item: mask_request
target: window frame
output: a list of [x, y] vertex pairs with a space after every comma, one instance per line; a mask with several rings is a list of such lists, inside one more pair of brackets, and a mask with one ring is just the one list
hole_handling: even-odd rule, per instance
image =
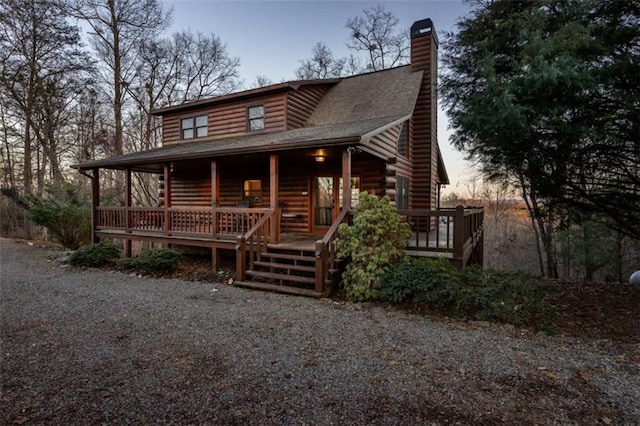
[[[409, 158], [409, 119], [403, 122], [400, 133], [399, 132], [398, 138], [396, 142], [396, 153], [400, 156], [404, 158]], [[401, 153], [401, 140], [403, 139], [404, 134], [404, 144], [402, 144], [404, 148]]]
[[[180, 117], [180, 140], [189, 140], [205, 138], [208, 136], [208, 114], [206, 113]], [[197, 125], [198, 119], [205, 117], [205, 124], [199, 126]], [[185, 137], [185, 131], [192, 131], [192, 137]], [[190, 121], [191, 127], [187, 128], [183, 127], [185, 122]], [[198, 132], [199, 129], [205, 129], [205, 135], [199, 135]]]
[[[246, 125], [247, 132], [255, 132], [264, 131], [266, 127], [266, 121], [265, 119], [266, 115], [264, 102], [260, 104], [256, 104], [247, 106], [246, 113], [247, 120]], [[262, 108], [262, 116], [251, 118], [251, 110], [255, 108]], [[261, 128], [252, 129], [252, 122], [261, 120], [262, 124]]]
[[[410, 184], [410, 178], [405, 176], [400, 175], [396, 175], [396, 197], [395, 201], [397, 210], [409, 210], [409, 206], [410, 198], [409, 200]], [[407, 192], [403, 194], [404, 190]]]
[[[245, 202], [247, 201], [253, 204], [261, 204], [263, 197], [263, 190], [262, 179], [243, 179], [242, 190], [242, 201]], [[247, 190], [247, 183], [252, 182], [259, 182], [259, 187], [257, 190], [250, 187]]]

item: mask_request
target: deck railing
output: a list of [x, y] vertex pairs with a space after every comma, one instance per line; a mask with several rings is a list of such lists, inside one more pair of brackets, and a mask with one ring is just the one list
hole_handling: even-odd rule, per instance
[[97, 215], [95, 222], [97, 230], [120, 230], [128, 233], [137, 232], [158, 233], [166, 235], [189, 235], [214, 238], [223, 237], [234, 237], [245, 233], [264, 217], [271, 210], [259, 208], [224, 208], [172, 207], [168, 208], [158, 207], [112, 207], [100, 206], [96, 208]]
[[462, 267], [470, 263], [482, 265], [483, 221], [484, 213], [483, 208], [465, 208], [460, 205], [456, 208], [435, 210], [412, 210], [398, 211], [405, 217], [411, 228], [412, 234], [406, 249], [409, 254], [419, 255], [429, 253], [441, 253], [449, 256], [455, 266]]
[[244, 234], [237, 237], [236, 252], [236, 280], [241, 281], [245, 280], [246, 268], [253, 269], [254, 261], [260, 261], [262, 254], [267, 250], [268, 244], [276, 242], [279, 234], [280, 209], [271, 209], [264, 215]]
[[315, 242], [315, 255], [316, 259], [315, 272], [315, 291], [319, 293], [323, 292], [325, 283], [331, 278], [331, 271], [337, 268], [338, 257], [335, 245], [335, 240], [339, 226], [343, 223], [348, 223], [353, 215], [350, 209], [343, 209], [323, 238]]

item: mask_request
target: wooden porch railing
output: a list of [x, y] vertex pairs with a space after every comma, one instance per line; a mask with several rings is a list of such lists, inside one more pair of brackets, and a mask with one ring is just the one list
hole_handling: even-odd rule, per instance
[[219, 208], [173, 207], [169, 208], [157, 207], [111, 207], [97, 206], [96, 229], [101, 230], [109, 229], [114, 230], [122, 230], [128, 233], [139, 231], [162, 233], [172, 235], [190, 235], [215, 238], [221, 236], [234, 237], [245, 233], [269, 213], [270, 209], [252, 208]]
[[267, 250], [268, 244], [276, 242], [279, 234], [280, 209], [271, 209], [264, 215], [244, 234], [237, 237], [236, 252], [236, 280], [243, 282], [246, 276], [247, 258], [249, 263], [248, 268], [253, 269], [255, 261], [260, 261], [262, 254]]
[[454, 209], [428, 210], [408, 210], [398, 211], [401, 215], [405, 216], [411, 227], [412, 235], [406, 249], [410, 254], [431, 253], [449, 253], [455, 266], [461, 268], [470, 263], [482, 265], [483, 246], [483, 222], [484, 212], [483, 208], [473, 208], [465, 209], [462, 205]]
[[315, 246], [315, 256], [316, 260], [315, 271], [315, 291], [319, 293], [323, 292], [325, 283], [330, 279], [331, 270], [336, 269], [336, 263], [338, 259], [335, 244], [335, 240], [339, 226], [343, 223], [348, 223], [353, 215], [350, 209], [343, 209], [328, 231], [321, 240], [316, 241]]

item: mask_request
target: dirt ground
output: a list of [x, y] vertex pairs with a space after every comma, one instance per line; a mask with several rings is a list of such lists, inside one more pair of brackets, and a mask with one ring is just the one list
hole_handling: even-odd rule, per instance
[[[561, 331], [551, 336], [521, 327], [423, 316], [385, 305], [346, 303], [338, 299], [311, 299], [243, 289], [228, 285], [229, 272], [212, 273], [205, 258], [182, 264], [172, 276], [192, 279], [152, 278], [129, 272], [70, 267], [59, 262], [60, 252], [0, 238], [0, 424], [253, 424], [258, 425], [465, 424], [640, 424], [640, 347], [637, 343], [637, 292], [616, 291], [600, 293], [601, 287], [555, 293], [554, 302], [563, 310], [558, 319], [567, 333], [593, 333], [579, 338]], [[597, 318], [617, 317], [604, 327]]]
[[[553, 283], [555, 290], [548, 295], [547, 302], [555, 311], [557, 315], [553, 322], [553, 331], [568, 336], [611, 340], [629, 343], [640, 343], [640, 287], [635, 287], [625, 284], [598, 282], [571, 282], [557, 281]], [[192, 256], [180, 262], [177, 269], [160, 275], [164, 277], [177, 278], [194, 281], [227, 282], [233, 275], [233, 260], [228, 260], [218, 275], [211, 271], [210, 262], [206, 256]], [[338, 295], [333, 299], [340, 300]]]

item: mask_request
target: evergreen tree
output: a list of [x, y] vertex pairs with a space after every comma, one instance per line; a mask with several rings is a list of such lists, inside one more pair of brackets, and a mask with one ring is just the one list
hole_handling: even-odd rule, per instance
[[640, 238], [640, 100], [640, 4], [636, 2], [581, 0], [550, 1], [534, 0], [515, 2], [497, 0], [480, 2], [469, 16], [458, 23], [458, 33], [447, 34], [443, 61], [448, 71], [442, 76], [441, 93], [454, 130], [453, 144], [482, 165], [484, 174], [491, 179], [508, 180], [519, 187], [529, 208], [534, 228], [539, 236], [541, 268], [547, 276], [557, 276], [554, 248], [554, 231], [559, 224], [572, 218], [575, 212], [588, 212], [608, 218], [613, 226], [632, 238]]

